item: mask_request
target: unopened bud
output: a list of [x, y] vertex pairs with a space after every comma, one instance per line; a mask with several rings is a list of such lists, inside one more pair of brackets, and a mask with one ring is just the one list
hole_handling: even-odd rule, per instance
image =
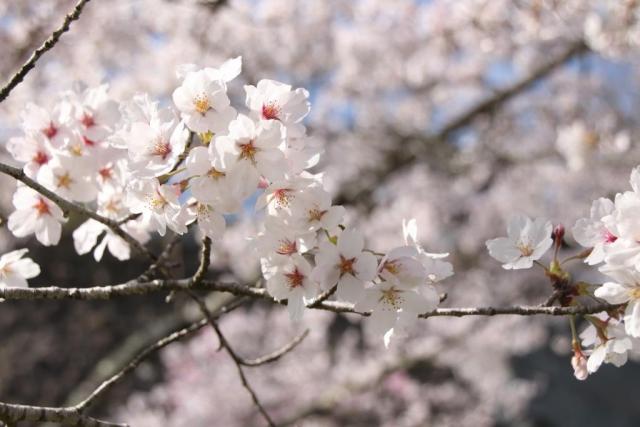
[[556, 245], [560, 244], [561, 243], [565, 233], [565, 229], [563, 225], [559, 224], [554, 228], [552, 236]]
[[574, 374], [575, 378], [581, 381], [586, 380], [588, 376], [587, 361], [582, 353], [575, 353], [571, 360], [571, 364], [574, 370]]

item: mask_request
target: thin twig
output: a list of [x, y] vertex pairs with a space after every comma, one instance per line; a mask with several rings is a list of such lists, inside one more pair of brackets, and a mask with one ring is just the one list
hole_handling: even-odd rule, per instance
[[314, 308], [319, 306], [320, 305], [329, 298], [337, 291], [337, 287], [338, 285], [336, 284], [326, 291], [318, 296], [318, 297], [307, 305], [308, 308]]
[[80, 205], [71, 202], [57, 195], [37, 182], [27, 176], [22, 169], [16, 168], [0, 162], [0, 172], [10, 176], [21, 182], [49, 199], [61, 208], [65, 217], [72, 211], [81, 217], [86, 219], [90, 218], [105, 225], [117, 235], [127, 242], [135, 251], [145, 256], [152, 261], [156, 261], [156, 257], [144, 247], [141, 243], [128, 233], [121, 228], [119, 222], [103, 216], [95, 212]]
[[216, 334], [220, 342], [220, 346], [226, 350], [236, 366], [243, 387], [247, 390], [251, 397], [254, 404], [265, 420], [270, 427], [275, 427], [276, 425], [260, 401], [255, 391], [247, 379], [242, 366], [243, 362], [242, 358], [238, 356], [225, 337], [217, 324], [216, 320], [208, 309], [204, 301], [199, 296], [189, 289], [184, 290], [198, 305], [201, 311]]
[[212, 242], [210, 238], [205, 236], [202, 241], [202, 247], [200, 261], [199, 266], [192, 278], [190, 286], [197, 287], [203, 280], [206, 274], [210, 264], [210, 258], [211, 248]]
[[259, 366], [270, 363], [276, 361], [286, 354], [290, 352], [294, 349], [305, 339], [309, 332], [308, 328], [307, 330], [306, 330], [280, 349], [274, 352], [255, 359], [249, 360], [245, 359], [241, 359], [241, 363], [243, 366], [254, 367]]
[[[184, 328], [175, 331], [160, 339], [140, 352], [129, 362], [123, 366], [114, 374], [109, 378], [101, 383], [93, 392], [82, 401], [73, 407], [80, 411], [85, 410], [94, 403], [97, 398], [102, 395], [114, 385], [135, 369], [143, 361], [156, 352], [172, 343], [191, 335], [199, 330], [208, 323], [208, 318], [203, 318]], [[214, 314], [211, 315], [216, 319], [242, 305], [247, 300], [244, 298], [239, 298], [227, 305], [222, 307]]]
[[42, 45], [33, 52], [29, 58], [21, 67], [0, 90], [0, 102], [4, 101], [15, 87], [20, 84], [30, 71], [34, 68], [36, 63], [43, 54], [54, 47], [57, 43], [62, 35], [69, 30], [71, 22], [78, 19], [84, 7], [90, 0], [79, 0], [72, 11], [66, 15], [61, 26], [52, 33]]

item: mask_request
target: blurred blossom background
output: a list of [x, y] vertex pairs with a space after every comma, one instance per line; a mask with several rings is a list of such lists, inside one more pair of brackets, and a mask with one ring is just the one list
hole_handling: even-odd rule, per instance
[[[268, 77], [310, 90], [312, 109], [306, 123], [312, 142], [326, 147], [321, 165], [336, 202], [346, 206], [350, 224], [365, 232], [370, 248], [382, 249], [402, 244], [401, 219], [416, 217], [423, 246], [430, 252], [449, 252], [457, 275], [437, 285], [448, 297], [443, 306], [493, 306], [542, 303], [552, 290], [540, 271], [508, 272], [486, 254], [485, 240], [503, 235], [508, 217], [516, 213], [545, 217], [570, 229], [577, 218], [587, 215], [592, 199], [627, 190], [630, 169], [639, 163], [640, 97], [640, 5], [634, 0], [230, 0], [226, 1], [150, 0], [93, 0], [70, 30], [0, 107], [0, 141], [18, 134], [20, 110], [29, 102], [50, 108], [58, 93], [82, 82], [92, 86], [107, 82], [116, 101], [144, 91], [168, 106], [177, 83], [176, 68], [185, 62], [210, 67], [241, 54], [244, 72], [229, 87], [232, 104], [244, 104], [243, 86]], [[607, 365], [585, 382], [575, 381], [570, 364], [570, 337], [567, 319], [539, 317], [437, 318], [417, 322], [409, 336], [386, 350], [378, 338], [368, 336], [358, 316], [308, 311], [304, 321], [311, 334], [297, 349], [274, 364], [248, 371], [249, 378], [275, 420], [297, 426], [639, 426], [640, 409], [632, 399], [640, 369], [634, 361], [619, 370]], [[198, 314], [184, 299], [169, 302], [161, 295], [100, 302], [18, 301], [0, 304], [0, 401], [45, 405], [76, 403], [97, 381], [148, 343]], [[214, 334], [206, 329], [191, 339], [171, 345], [108, 393], [94, 412], [142, 427], [258, 426], [263, 424], [226, 353], [217, 351]], [[145, 266], [134, 261], [120, 263], [109, 255], [98, 265], [90, 255], [76, 256], [69, 231], [79, 224], [71, 219], [60, 246], [46, 249], [28, 238], [17, 241], [3, 226], [0, 249], [27, 246], [44, 271], [32, 284], [74, 286], [115, 283], [135, 277]], [[0, 76], [9, 77], [59, 23], [75, 2], [64, 0], [0, 1]], [[220, 324], [241, 354], [252, 358], [281, 347], [304, 328], [290, 323], [285, 308], [254, 302], [226, 315]], [[258, 227], [251, 209], [245, 212], [214, 248], [212, 275], [250, 283], [258, 278], [258, 266], [247, 239]], [[185, 277], [197, 266], [198, 236], [190, 235], [177, 248], [175, 277]], [[1, 216], [10, 214], [14, 181], [2, 177]], [[570, 273], [598, 283], [601, 278], [577, 263]], [[569, 235], [567, 252], [579, 250]], [[158, 238], [153, 244], [156, 249], [167, 243]]]

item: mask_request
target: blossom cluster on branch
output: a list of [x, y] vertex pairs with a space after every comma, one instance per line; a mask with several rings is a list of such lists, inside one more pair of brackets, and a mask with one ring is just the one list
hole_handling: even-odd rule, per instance
[[[189, 225], [196, 222], [202, 234], [215, 241], [223, 236], [226, 222], [255, 199], [256, 216], [263, 218], [263, 231], [253, 237], [268, 290], [276, 299], [286, 299], [292, 320], [300, 320], [305, 304], [318, 304], [335, 294], [339, 300], [354, 304], [357, 311], [372, 312], [370, 324], [388, 343], [391, 335], [420, 314], [434, 310], [440, 301], [433, 284], [453, 274], [452, 265], [441, 259], [448, 255], [427, 253], [418, 245], [416, 220], [403, 223], [405, 244], [382, 254], [366, 249], [363, 234], [344, 225], [345, 208], [332, 205], [330, 193], [323, 188], [323, 175], [307, 171], [318, 164], [321, 148], [307, 142], [303, 120], [310, 110], [309, 92], [272, 80], [260, 80], [256, 86], [245, 86], [247, 114], [236, 112], [227, 94], [227, 85], [241, 72], [241, 58], [234, 58], [215, 68], [180, 67], [177, 74], [180, 84], [173, 93], [175, 108], [162, 108], [143, 93], [120, 105], [109, 97], [106, 85], [63, 93], [52, 112], [30, 103], [22, 113], [23, 136], [12, 139], [7, 147], [16, 160], [23, 162], [24, 173], [53, 193], [74, 202], [95, 204], [97, 213], [122, 225], [122, 229], [143, 245], [154, 231], [164, 236], [168, 228], [178, 234], [186, 233]], [[26, 185], [20, 184], [12, 200], [16, 209], [9, 217], [9, 229], [18, 237], [34, 234], [43, 245], [57, 245], [61, 235], [62, 210], [51, 200]], [[99, 262], [106, 249], [119, 260], [129, 259], [131, 250], [128, 243], [105, 224], [90, 218], [72, 233], [78, 254], [92, 252]]]

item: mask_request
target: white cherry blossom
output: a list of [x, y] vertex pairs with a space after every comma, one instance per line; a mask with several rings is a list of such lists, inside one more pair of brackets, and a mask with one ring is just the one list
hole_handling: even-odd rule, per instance
[[377, 263], [376, 257], [371, 252], [364, 252], [364, 238], [361, 233], [354, 230], [345, 230], [338, 238], [337, 245], [327, 241], [322, 242], [315, 257], [316, 265], [312, 275], [319, 283], [323, 289], [327, 290], [337, 284], [337, 297], [342, 300], [356, 303], [363, 294], [366, 283], [374, 279], [376, 275]]
[[24, 237], [34, 233], [39, 242], [45, 246], [55, 245], [59, 242], [62, 228], [61, 223], [64, 219], [62, 210], [54, 203], [30, 188], [20, 184], [13, 196], [13, 204], [16, 209], [8, 218], [8, 229], [17, 237]]
[[5, 254], [0, 257], [0, 287], [28, 287], [27, 279], [35, 277], [39, 275], [41, 271], [39, 265], [34, 262], [31, 258], [24, 258], [24, 255], [28, 253], [28, 249], [18, 249]]
[[167, 226], [177, 233], [182, 234], [186, 232], [186, 218], [178, 199], [180, 193], [179, 189], [171, 185], [161, 184], [155, 178], [135, 180], [128, 185], [127, 190], [126, 204], [132, 213], [140, 213], [148, 217], [150, 228], [156, 231], [162, 236], [165, 235]]
[[[265, 121], [257, 123], [247, 116], [240, 114], [229, 126], [229, 134], [216, 139], [215, 144], [219, 156], [225, 159], [225, 167], [237, 168], [244, 180], [255, 188], [259, 182], [259, 178], [263, 176], [272, 182], [284, 178], [286, 167], [284, 155], [281, 149], [283, 142], [282, 129], [280, 123], [272, 121]], [[232, 159], [233, 164], [227, 164], [227, 159]]]
[[552, 245], [553, 241], [551, 236], [552, 232], [552, 223], [539, 218], [533, 221], [529, 218], [523, 215], [517, 215], [512, 218], [509, 223], [507, 229], [508, 237], [498, 238], [485, 242], [491, 256], [502, 263], [504, 269], [524, 269], [531, 268], [534, 262], [542, 257]]
[[311, 277], [312, 269], [311, 265], [304, 257], [299, 254], [293, 254], [286, 262], [273, 268], [273, 271], [266, 283], [267, 289], [270, 295], [279, 300], [287, 299], [287, 307], [291, 320], [298, 321], [302, 318], [304, 306], [318, 294], [318, 286]]
[[204, 69], [187, 73], [181, 85], [173, 93], [173, 100], [188, 128], [197, 133], [211, 132], [217, 134], [226, 132], [228, 125], [236, 117], [236, 110], [230, 106], [230, 101], [227, 95], [224, 81], [211, 77]]
[[572, 229], [573, 235], [577, 242], [584, 247], [593, 248], [590, 254], [585, 260], [586, 264], [593, 265], [601, 263], [605, 257], [605, 246], [617, 241], [617, 237], [608, 229], [603, 220], [607, 216], [613, 212], [615, 208], [614, 204], [611, 200], [604, 198], [599, 198], [592, 203], [589, 218], [583, 218], [578, 220]]
[[627, 304], [624, 316], [625, 329], [627, 333], [633, 337], [640, 338], [640, 272], [634, 269], [618, 268], [608, 268], [602, 267], [601, 271], [613, 279], [613, 281], [606, 282], [595, 290], [594, 295], [602, 299], [611, 304]]
[[249, 85], [245, 86], [246, 96], [246, 103], [252, 112], [252, 117], [262, 120], [269, 120], [278, 121], [284, 125], [287, 130], [287, 137], [298, 137], [305, 134], [305, 128], [301, 122], [310, 110], [310, 104], [308, 100], [309, 94], [307, 90], [301, 88], [293, 90], [291, 86], [274, 80], [263, 79], [258, 82], [257, 86], [253, 86]]
[[91, 180], [91, 176], [87, 176], [82, 168], [77, 168], [72, 157], [64, 156], [58, 156], [39, 169], [37, 178], [40, 183], [62, 197], [68, 199], [81, 202], [88, 202], [96, 198], [97, 192], [97, 185]]

